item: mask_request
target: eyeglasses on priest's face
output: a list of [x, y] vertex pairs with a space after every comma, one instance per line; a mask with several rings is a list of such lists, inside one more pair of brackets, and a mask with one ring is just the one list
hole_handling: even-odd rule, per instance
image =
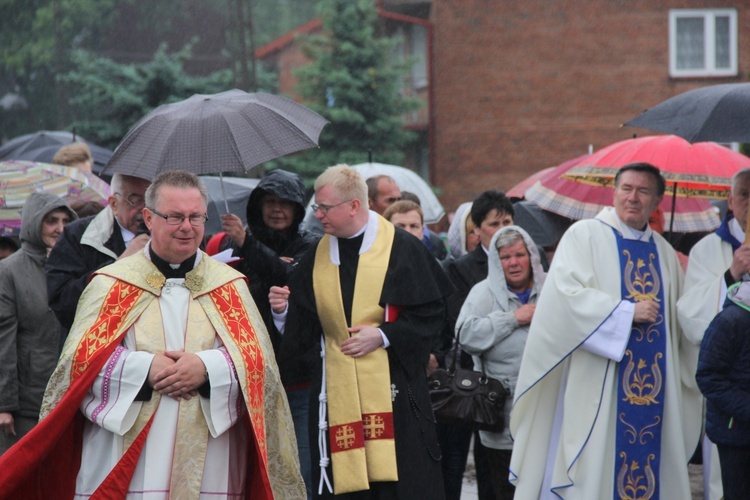
[[193, 215], [187, 216], [180, 214], [164, 214], [150, 207], [149, 210], [166, 221], [170, 225], [182, 225], [185, 219], [189, 220], [191, 226], [198, 227], [205, 225], [208, 219], [207, 215]]
[[316, 204], [311, 205], [311, 207], [316, 213], [319, 209], [323, 214], [326, 214], [332, 209], [347, 203], [351, 202], [353, 200], [349, 200], [343, 201], [339, 203], [334, 205]]

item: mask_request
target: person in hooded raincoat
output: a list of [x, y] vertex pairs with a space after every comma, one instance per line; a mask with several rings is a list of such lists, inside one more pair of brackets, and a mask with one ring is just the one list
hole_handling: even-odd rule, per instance
[[[463, 350], [472, 355], [475, 370], [484, 369], [488, 376], [503, 382], [513, 394], [529, 329], [546, 275], [543, 269], [537, 247], [527, 232], [517, 226], [506, 226], [497, 231], [490, 242], [488, 257], [488, 277], [478, 283], [472, 288], [461, 309], [456, 325], [456, 332], [460, 332], [459, 342]], [[506, 428], [501, 432], [478, 431], [488, 459], [492, 488], [496, 499], [513, 499], [514, 489], [508, 480], [512, 441], [508, 427], [511, 413], [512, 401], [512, 395], [505, 402]]]
[[0, 454], [2, 454], [37, 424], [44, 390], [57, 362], [61, 346], [61, 328], [59, 322], [47, 304], [47, 292], [44, 268], [49, 252], [56, 242], [65, 225], [78, 217], [64, 200], [53, 194], [40, 192], [31, 194], [24, 204], [20, 236], [21, 249], [2, 261], [0, 265]]
[[[223, 229], [231, 239], [234, 250], [233, 254], [242, 258], [237, 267], [248, 279], [251, 294], [263, 318], [277, 354], [280, 342], [280, 336], [273, 322], [268, 296], [271, 286], [285, 287], [289, 275], [296, 269], [299, 259], [319, 237], [300, 229], [300, 225], [305, 213], [304, 184], [300, 176], [277, 168], [264, 177], [250, 194], [246, 209], [247, 231], [238, 216], [231, 214], [223, 215]], [[303, 477], [308, 489], [308, 497], [312, 495], [307, 422], [311, 381], [311, 363], [303, 356], [288, 363], [278, 364], [293, 416]]]

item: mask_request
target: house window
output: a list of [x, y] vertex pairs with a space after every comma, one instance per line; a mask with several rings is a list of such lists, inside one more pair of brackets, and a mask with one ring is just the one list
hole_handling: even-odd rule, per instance
[[415, 89], [420, 89], [426, 87], [428, 83], [427, 70], [427, 31], [424, 26], [416, 25], [412, 25], [411, 50], [411, 55], [414, 61], [411, 69], [413, 85]]
[[670, 75], [674, 77], [719, 76], [737, 76], [737, 9], [696, 10], [680, 9], [672, 9], [669, 13], [670, 59]]

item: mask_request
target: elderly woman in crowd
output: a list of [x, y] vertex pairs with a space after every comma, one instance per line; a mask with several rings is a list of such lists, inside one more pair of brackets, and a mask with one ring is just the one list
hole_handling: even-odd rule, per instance
[[461, 347], [473, 357], [476, 371], [483, 366], [488, 376], [502, 381], [511, 392], [505, 403], [506, 429], [500, 433], [484, 431], [479, 432], [482, 444], [489, 449], [489, 460], [494, 492], [497, 499], [513, 499], [514, 488], [508, 481], [509, 465], [512, 448], [512, 442], [507, 426], [509, 420], [515, 386], [523, 352], [538, 296], [545, 278], [536, 244], [524, 230], [517, 226], [508, 226], [499, 230], [491, 240], [488, 261], [488, 277], [473, 287], [462, 307], [456, 326]]

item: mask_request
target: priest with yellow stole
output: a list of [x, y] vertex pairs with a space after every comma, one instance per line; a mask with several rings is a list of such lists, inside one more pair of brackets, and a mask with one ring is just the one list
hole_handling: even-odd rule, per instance
[[359, 173], [344, 164], [329, 168], [316, 180], [314, 209], [327, 234], [306, 254], [292, 278], [289, 291], [273, 287], [271, 299], [277, 325], [284, 323], [280, 365], [300, 351], [308, 354], [313, 374], [314, 407], [320, 402], [320, 421], [310, 417], [311, 430], [320, 446], [313, 447], [313, 462], [321, 465], [320, 473], [312, 475], [318, 496], [342, 498], [439, 499], [444, 497], [435, 425], [426, 384], [425, 367], [429, 359], [431, 340], [444, 326], [444, 301], [451, 287], [435, 261], [421, 242], [368, 209], [367, 188]]
[[97, 271], [82, 296], [74, 323], [44, 397], [40, 425], [0, 459], [1, 498], [303, 498], [305, 493], [299, 470], [292, 423], [267, 333], [242, 275], [198, 250], [206, 220], [206, 190], [197, 176], [180, 170], [161, 173], [147, 190], [144, 219], [153, 236], [142, 252]]

